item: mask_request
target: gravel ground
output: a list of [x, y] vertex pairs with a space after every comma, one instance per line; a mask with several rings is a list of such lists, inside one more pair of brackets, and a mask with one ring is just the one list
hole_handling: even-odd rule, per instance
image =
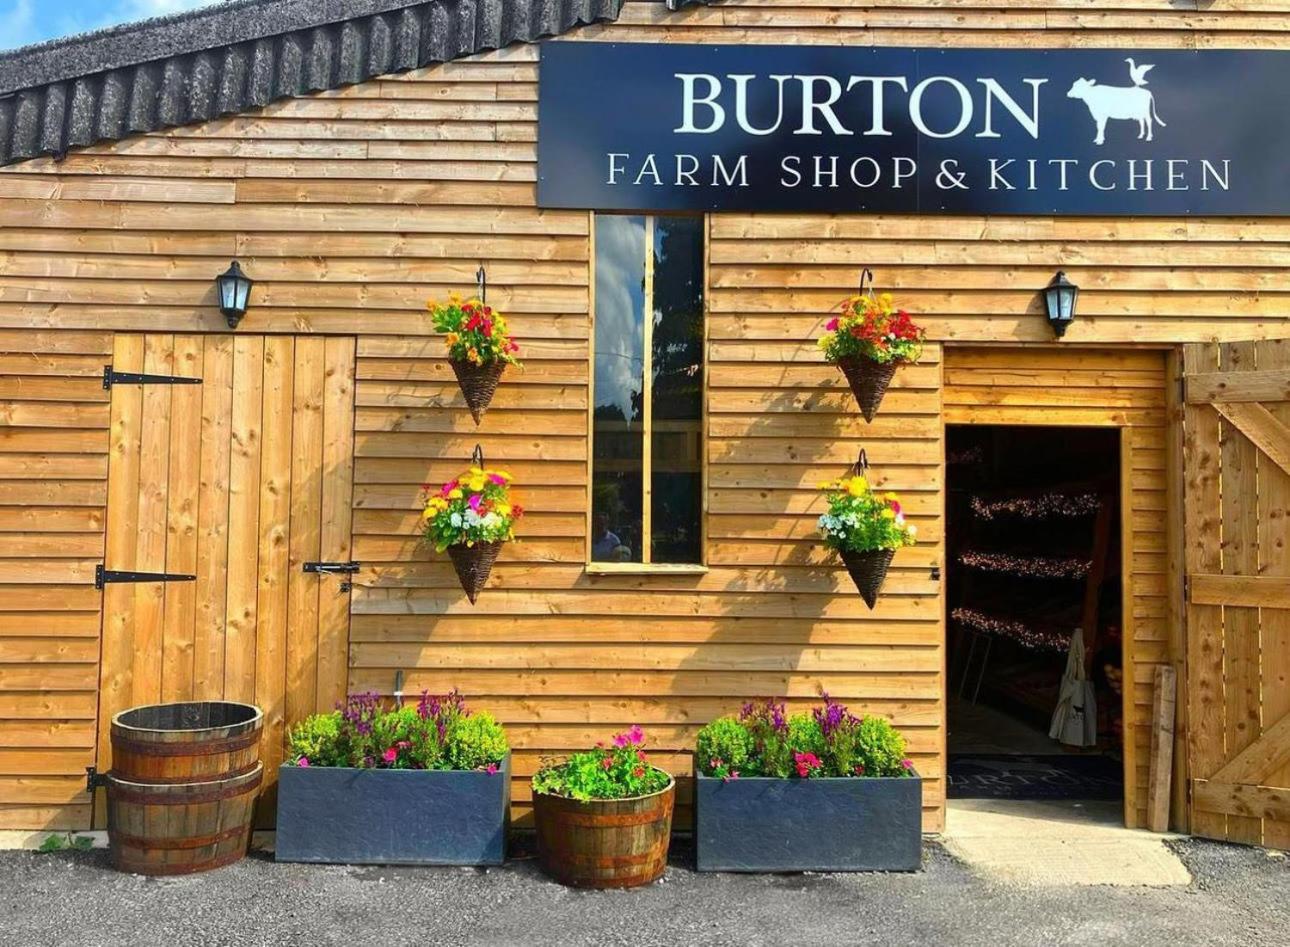
[[923, 872], [911, 875], [699, 875], [688, 869], [690, 854], [682, 843], [674, 847], [674, 863], [661, 883], [635, 892], [576, 892], [546, 881], [531, 860], [521, 859], [499, 869], [383, 869], [278, 865], [262, 854], [208, 876], [149, 880], [112, 872], [104, 852], [43, 854], [0, 852], [0, 941], [3, 945], [239, 947], [243, 945], [551, 945], [799, 945], [810, 944], [977, 945], [1165, 945], [1290, 945], [1290, 860], [1261, 851], [1198, 841], [1174, 843], [1196, 879], [1190, 887], [1169, 889], [1111, 888], [1031, 889], [986, 882], [929, 842]]

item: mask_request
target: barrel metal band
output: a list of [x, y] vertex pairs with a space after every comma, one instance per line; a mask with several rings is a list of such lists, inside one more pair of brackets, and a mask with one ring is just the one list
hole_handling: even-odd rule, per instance
[[164, 776], [128, 777], [122, 776], [114, 771], [112, 775], [127, 782], [144, 783], [148, 785], [166, 785], [212, 783], [238, 778], [254, 771], [261, 763], [257, 760], [253, 760], [250, 764], [231, 771], [209, 774], [194, 774], [175, 776]]
[[[261, 772], [252, 780], [218, 790], [183, 794], [155, 794], [145, 791], [122, 789], [114, 777], [109, 784], [109, 803], [128, 802], [158, 806], [176, 806], [219, 801], [238, 797], [255, 791], [261, 786], [263, 776]], [[155, 789], [171, 788], [164, 785], [157, 785]]]
[[203, 743], [182, 743], [139, 741], [120, 735], [114, 735], [113, 744], [116, 749], [142, 756], [171, 757], [188, 756], [203, 756], [234, 752], [252, 747], [260, 740], [261, 730], [258, 728], [245, 734], [220, 740]]
[[139, 848], [146, 850], [189, 850], [217, 844], [224, 841], [247, 835], [251, 830], [249, 824], [229, 829], [217, 834], [201, 836], [164, 839], [131, 835], [115, 831], [110, 834], [112, 845]]
[[132, 861], [118, 856], [116, 863], [119, 868], [129, 872], [152, 876], [171, 875], [184, 875], [216, 869], [236, 862], [245, 857], [245, 850], [240, 846], [232, 851], [216, 858], [187, 865], [164, 865], [138, 860]]
[[559, 813], [558, 821], [563, 824], [594, 828], [602, 827], [606, 828], [615, 827], [643, 825], [663, 821], [664, 816], [659, 810], [646, 812], [623, 814], [583, 814], [568, 812]]
[[558, 858], [567, 863], [596, 868], [613, 868], [631, 865], [647, 865], [651, 863], [657, 863], [660, 859], [660, 853], [656, 851], [651, 851], [643, 853], [612, 856], [593, 854], [584, 854], [560, 851]]

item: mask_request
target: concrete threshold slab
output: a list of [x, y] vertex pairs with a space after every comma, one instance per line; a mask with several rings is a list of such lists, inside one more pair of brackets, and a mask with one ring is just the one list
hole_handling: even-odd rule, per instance
[[981, 800], [954, 799], [948, 802], [946, 829], [941, 839], [948, 851], [982, 876], [1012, 883], [1039, 886], [1097, 885], [1166, 887], [1190, 884], [1192, 878], [1181, 860], [1163, 843], [1172, 836], [1123, 828], [1121, 804], [1100, 802]]

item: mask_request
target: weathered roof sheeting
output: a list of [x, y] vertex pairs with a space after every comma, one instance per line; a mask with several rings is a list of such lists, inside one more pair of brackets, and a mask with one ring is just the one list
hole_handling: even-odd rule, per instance
[[[43, 155], [61, 156], [71, 148], [246, 111], [280, 99], [321, 91], [563, 33], [582, 25], [618, 18], [624, 0], [246, 0], [30, 47], [0, 56], [0, 165]], [[673, 10], [694, 0], [667, 0]]]

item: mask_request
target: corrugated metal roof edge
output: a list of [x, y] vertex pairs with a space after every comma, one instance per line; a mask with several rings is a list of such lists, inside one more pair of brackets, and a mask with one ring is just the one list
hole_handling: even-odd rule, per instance
[[[616, 20], [624, 0], [240, 0], [230, 3], [26, 47], [0, 55], [0, 165], [44, 155], [61, 156], [74, 147], [212, 119], [261, 107], [275, 100], [327, 90], [511, 45], [559, 35], [586, 24]], [[710, 0], [665, 0], [672, 10]]]

